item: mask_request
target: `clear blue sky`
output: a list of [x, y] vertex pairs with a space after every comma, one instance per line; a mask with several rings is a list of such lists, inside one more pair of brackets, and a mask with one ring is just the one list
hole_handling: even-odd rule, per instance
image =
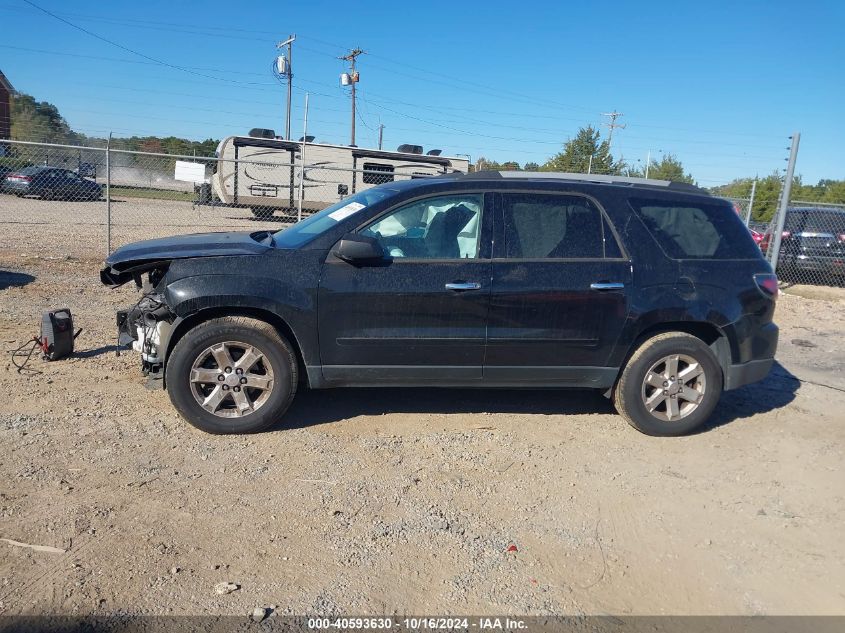
[[806, 182], [845, 177], [845, 3], [841, 1], [651, 2], [447, 2], [211, 1], [159, 0], [80, 3], [34, 0], [36, 4], [101, 37], [190, 72], [162, 65], [97, 39], [41, 12], [21, 0], [0, 0], [0, 68], [19, 90], [56, 104], [75, 129], [91, 134], [170, 134], [195, 139], [220, 138], [261, 126], [283, 131], [285, 89], [270, 73], [276, 42], [295, 32], [293, 134], [301, 136], [304, 91], [311, 92], [309, 131], [325, 142], [346, 143], [349, 139], [349, 97], [338, 81], [345, 64], [335, 58], [356, 45], [369, 52], [360, 58], [358, 146], [376, 146], [378, 122], [385, 124], [385, 147], [412, 143], [495, 160], [544, 161], [583, 125], [603, 123], [602, 113], [617, 109], [628, 127], [615, 132], [613, 154], [644, 162], [647, 153], [674, 152], [703, 186], [783, 168], [789, 136], [795, 129], [803, 133], [797, 169]]

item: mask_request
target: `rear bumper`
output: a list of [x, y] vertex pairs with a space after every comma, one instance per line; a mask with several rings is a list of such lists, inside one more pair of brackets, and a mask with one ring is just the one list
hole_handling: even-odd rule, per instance
[[0, 190], [7, 193], [17, 194], [21, 193], [26, 194], [29, 190], [29, 184], [12, 181], [4, 181], [0, 183]]
[[770, 371], [774, 362], [773, 358], [756, 360], [729, 366], [725, 374], [724, 389], [729, 390], [736, 389], [751, 383], [757, 382], [765, 378]]
[[845, 255], [839, 256], [810, 256], [802, 255], [800, 256], [787, 256], [779, 258], [778, 269], [781, 272], [785, 271], [787, 272], [792, 271], [806, 273], [818, 273], [826, 275], [834, 275], [841, 276], [845, 275]]
[[741, 348], [737, 360], [745, 361], [728, 365], [725, 370], [724, 381], [724, 390], [736, 389], [745, 385], [764, 379], [769, 372], [774, 362], [779, 336], [779, 329], [775, 323], [771, 322], [761, 326], [754, 327], [753, 335], [748, 336]]

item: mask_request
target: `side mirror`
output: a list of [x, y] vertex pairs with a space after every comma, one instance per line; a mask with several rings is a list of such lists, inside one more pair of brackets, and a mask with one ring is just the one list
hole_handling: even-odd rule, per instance
[[347, 233], [332, 250], [332, 254], [338, 258], [353, 265], [362, 265], [379, 263], [385, 260], [385, 252], [383, 248], [375, 238], [352, 233]]

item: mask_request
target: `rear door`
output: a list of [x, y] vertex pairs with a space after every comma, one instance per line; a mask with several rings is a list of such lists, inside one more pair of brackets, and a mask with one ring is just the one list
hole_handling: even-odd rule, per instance
[[604, 214], [591, 198], [578, 194], [515, 192], [498, 194], [497, 226], [493, 264], [493, 282], [488, 331], [488, 347], [484, 370], [485, 381], [558, 385], [562, 384], [604, 386], [615, 377], [615, 372], [605, 368], [609, 355], [621, 332], [628, 314], [631, 281], [630, 262], [623, 252]]

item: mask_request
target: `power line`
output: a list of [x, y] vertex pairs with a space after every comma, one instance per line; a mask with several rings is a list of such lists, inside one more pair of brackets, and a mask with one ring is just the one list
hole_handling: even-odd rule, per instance
[[238, 84], [249, 83], [209, 75], [189, 69], [189, 68], [170, 63], [145, 54], [102, 36], [63, 18], [48, 10], [41, 7], [30, 0], [22, 0], [27, 4], [49, 16], [71, 27], [108, 44], [160, 65], [168, 68], [218, 81], [224, 81]]
[[[86, 55], [6, 45], [0, 44], [0, 48], [4, 48], [46, 54], [137, 64], [158, 65], [158, 62], [125, 59], [91, 55]], [[515, 115], [513, 113], [446, 106], [429, 107], [414, 103], [392, 99], [368, 91], [369, 94], [380, 98], [371, 100], [376, 104], [381, 99], [418, 109], [436, 112], [444, 109], [485, 113], [497, 115]], [[458, 115], [453, 115], [474, 123], [519, 130], [554, 133], [563, 135], [560, 131], [548, 128], [537, 128], [480, 121], [475, 117], [465, 117]], [[703, 143], [712, 144], [712, 141], [694, 141], [685, 139], [664, 138], [643, 139], [664, 142], [689, 143]], [[245, 87], [241, 89], [265, 90], [259, 86], [271, 86], [272, 84], [261, 82], [241, 82]], [[771, 146], [751, 145], [744, 143], [727, 143], [719, 142], [719, 145], [731, 145], [739, 147], [751, 147], [765, 149], [778, 149]], [[684, 131], [687, 129], [643, 124], [629, 124], [633, 127], [645, 127]], [[547, 118], [559, 120], [563, 117], [531, 113], [529, 118]], [[695, 132], [719, 133], [734, 136], [734, 132], [709, 130], [688, 130]], [[256, 73], [245, 71], [223, 71], [233, 74], [241, 74], [263, 76], [263, 73]], [[328, 83], [305, 79], [299, 80], [310, 84], [328, 86]], [[192, 70], [215, 70], [202, 67], [186, 67]], [[566, 120], [584, 122], [581, 118], [568, 117]], [[315, 94], [330, 97], [335, 95], [311, 91]], [[208, 77], [216, 81], [227, 81], [227, 79]], [[235, 100], [227, 97], [215, 97], [224, 100]], [[115, 88], [127, 89], [122, 86], [109, 86]], [[157, 91], [163, 94], [180, 94]], [[764, 136], [766, 135], [749, 134], [749, 136]], [[149, 89], [144, 92], [155, 92]], [[401, 113], [396, 113], [400, 116], [406, 116]], [[195, 96], [186, 94], [181, 93], [185, 96]]]

